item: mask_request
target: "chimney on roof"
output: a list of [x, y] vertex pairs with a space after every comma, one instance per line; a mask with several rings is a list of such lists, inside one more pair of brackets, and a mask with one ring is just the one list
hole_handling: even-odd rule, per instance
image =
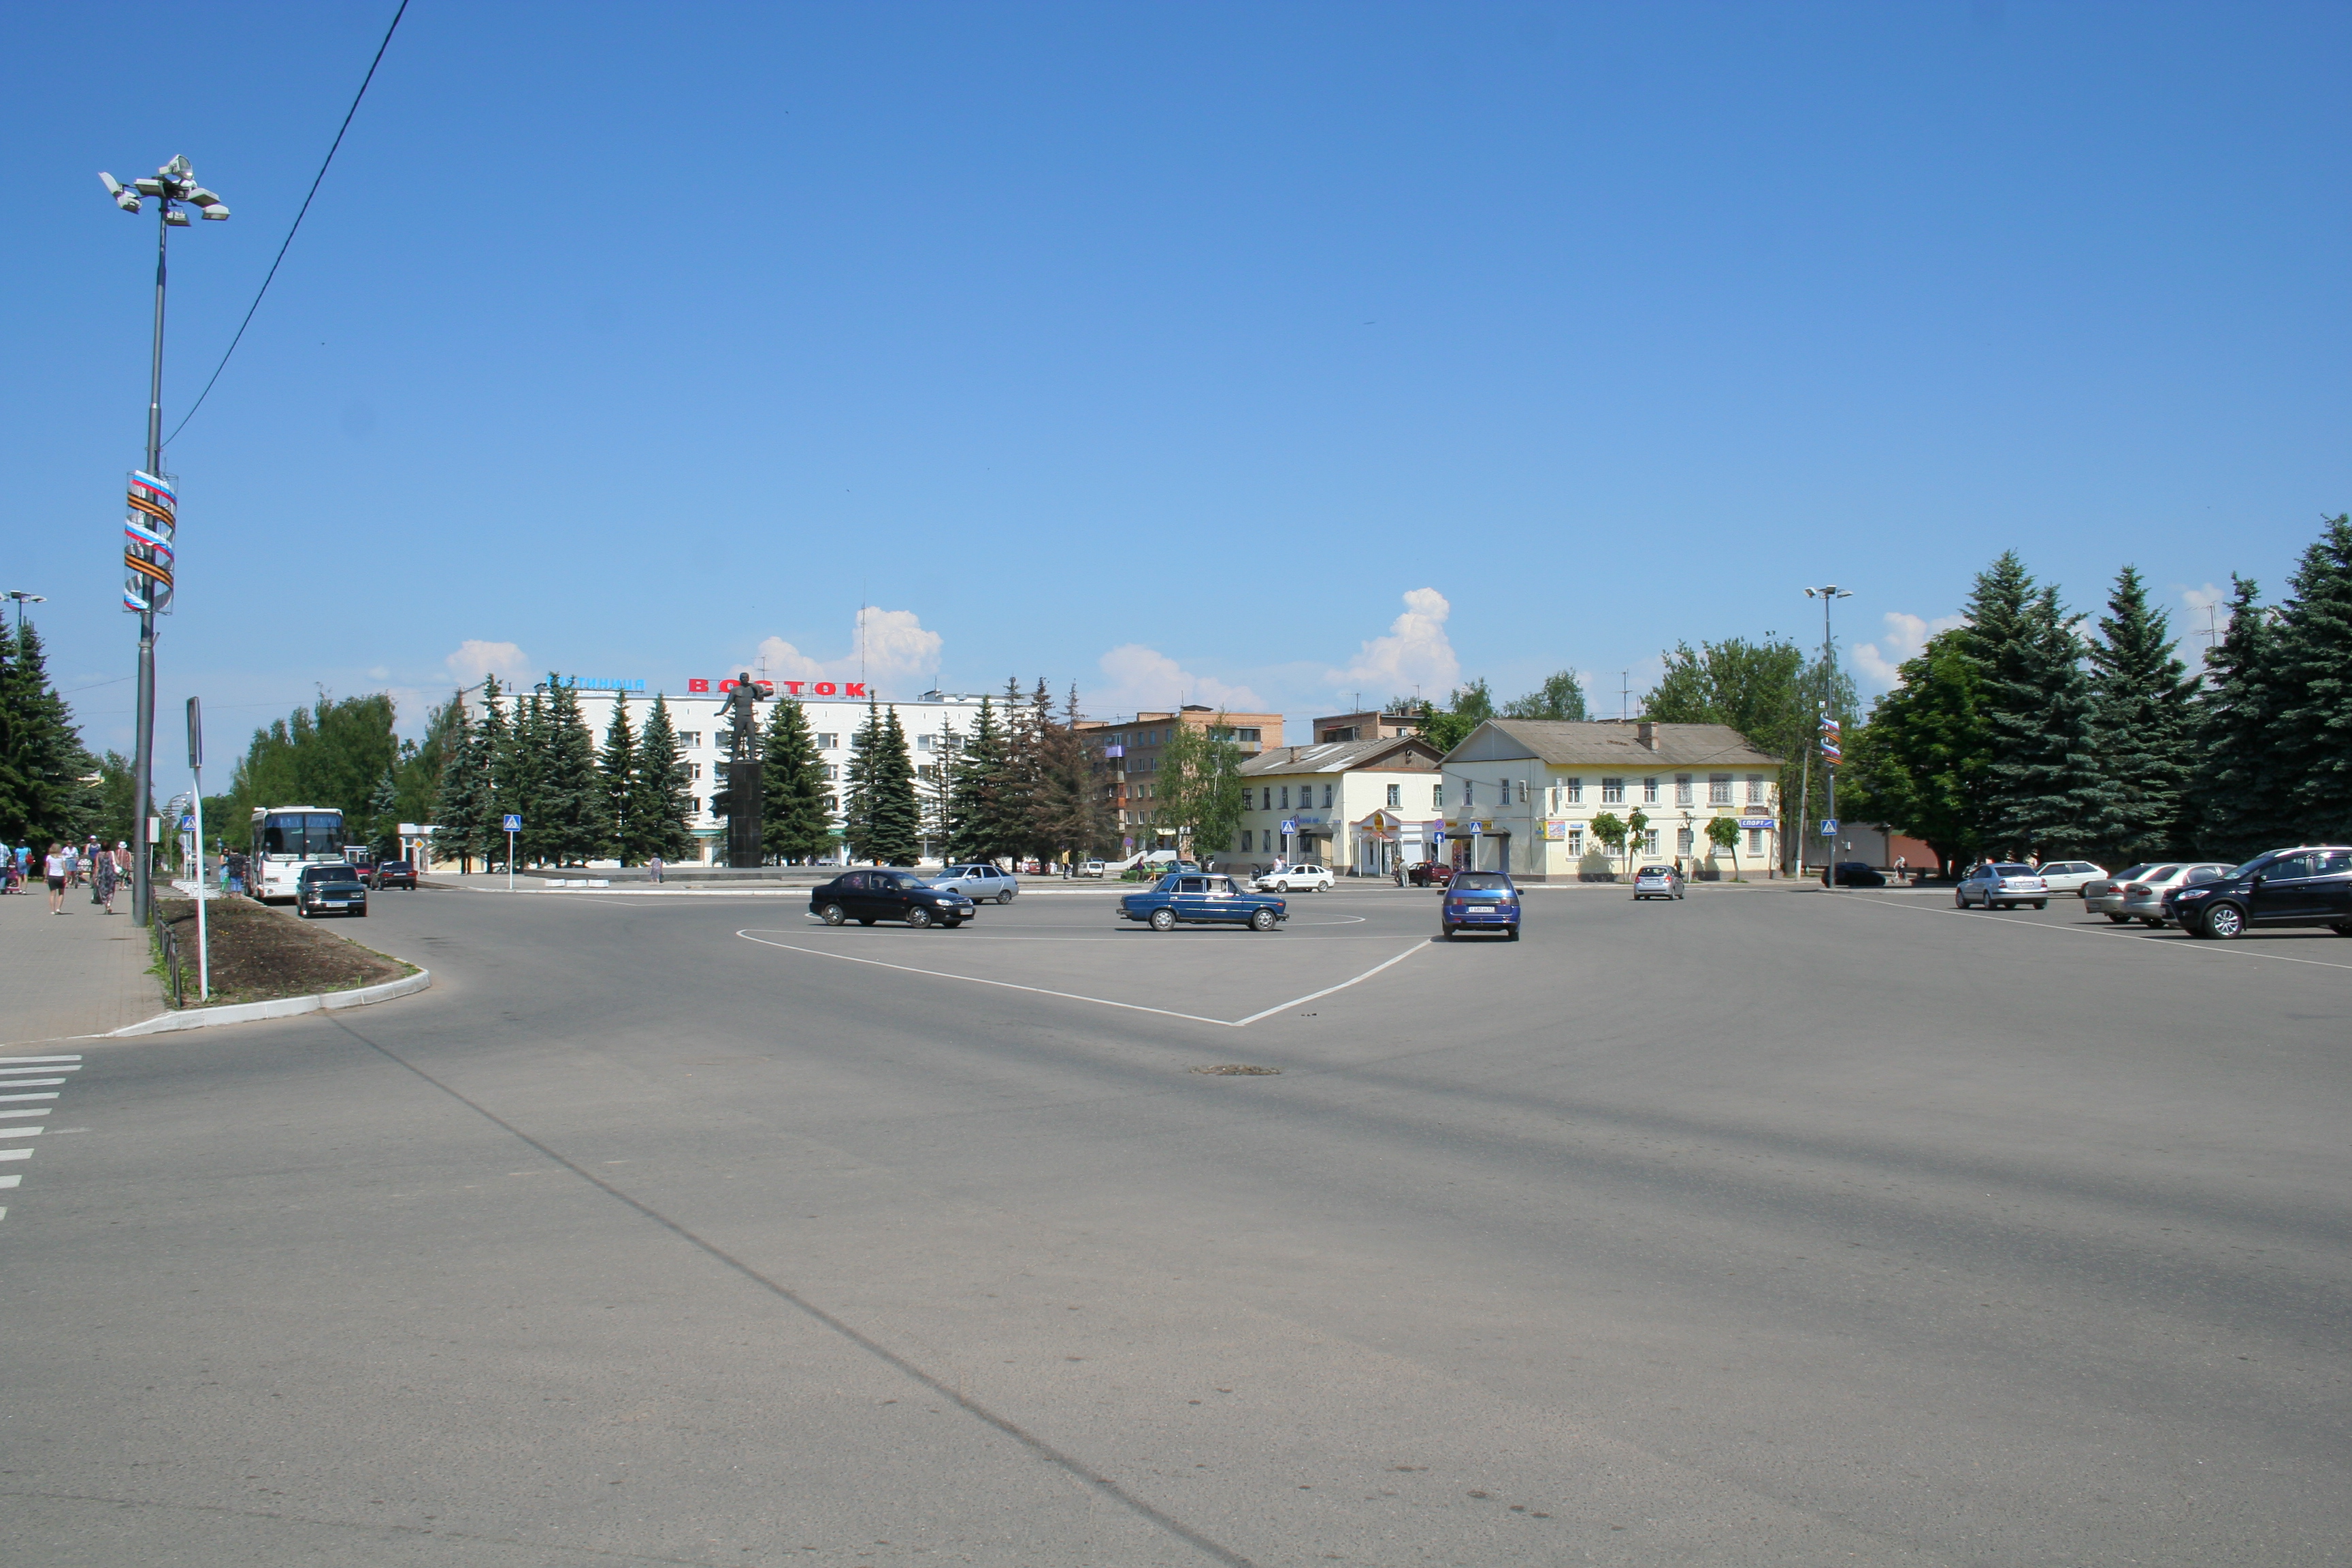
[[1644, 749], [1655, 750], [1655, 738], [1656, 725], [1653, 721], [1643, 720], [1637, 723], [1637, 741]]

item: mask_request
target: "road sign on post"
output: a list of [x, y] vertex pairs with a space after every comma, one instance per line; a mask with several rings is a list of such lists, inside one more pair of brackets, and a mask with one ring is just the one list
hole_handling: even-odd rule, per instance
[[198, 939], [199, 1001], [209, 1002], [208, 926], [206, 916], [207, 889], [205, 881], [202, 807], [201, 771], [204, 758], [200, 698], [191, 695], [186, 703], [188, 753], [194, 782], [193, 795], [194, 809], [183, 821], [183, 827], [193, 831], [194, 843], [194, 882]]
[[1820, 827], [1820, 836], [1825, 838], [1834, 838], [1839, 831], [1839, 822], [1833, 818], [1821, 821]]
[[508, 876], [508, 890], [513, 890], [515, 864], [515, 839], [522, 826], [522, 816], [519, 814], [504, 814], [503, 826], [509, 838], [509, 852], [507, 859]]

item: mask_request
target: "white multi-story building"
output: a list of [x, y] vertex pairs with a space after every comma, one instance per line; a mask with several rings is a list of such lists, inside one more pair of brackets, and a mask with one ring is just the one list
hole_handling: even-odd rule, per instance
[[1269, 866], [1277, 860], [1325, 863], [1335, 874], [1381, 876], [1423, 857], [1424, 827], [1439, 816], [1439, 752], [1415, 734], [1266, 749], [1240, 765], [1244, 807], [1238, 832], [1238, 847], [1212, 852], [1219, 865]]
[[[1780, 858], [1777, 784], [1781, 759], [1763, 753], [1726, 725], [1639, 722], [1577, 722], [1496, 719], [1482, 723], [1444, 757], [1442, 815], [1449, 858], [1456, 866], [1506, 870], [1520, 880], [1570, 880], [1622, 869], [1625, 863], [1670, 862], [1704, 872], [1728, 867], [1732, 857], [1717, 853], [1706, 834], [1709, 821], [1726, 816], [1738, 825], [1735, 847], [1742, 866], [1762, 870]], [[1622, 851], [1607, 852], [1591, 825], [1604, 813], [1629, 826], [1636, 811], [1644, 818], [1637, 837]]]
[[[720, 766], [731, 754], [732, 735], [726, 721], [734, 679], [689, 679], [686, 693], [647, 692], [643, 681], [566, 677], [562, 683], [571, 690], [599, 748], [611, 724], [615, 705], [625, 704], [632, 733], [641, 737], [657, 698], [665, 700], [696, 807], [689, 824], [702, 864], [724, 850], [725, 821], [712, 813], [709, 802], [722, 786]], [[973, 726], [982, 700], [981, 696], [932, 690], [912, 700], [878, 700], [879, 708], [895, 711], [905, 732], [927, 820], [933, 815], [953, 749]], [[754, 682], [764, 689], [759, 710], [763, 726], [774, 698], [800, 701], [830, 785], [838, 786], [847, 769], [853, 736], [869, 715], [869, 687], [856, 682]], [[514, 697], [548, 689], [544, 682], [507, 689], [501, 696]], [[482, 689], [478, 686], [463, 692], [470, 710], [478, 706]], [[841, 798], [836, 788], [827, 805], [838, 827]]]

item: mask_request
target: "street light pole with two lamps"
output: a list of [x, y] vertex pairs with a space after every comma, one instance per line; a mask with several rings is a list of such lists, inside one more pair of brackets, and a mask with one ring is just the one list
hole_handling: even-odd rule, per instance
[[171, 228], [189, 226], [188, 205], [208, 221], [225, 221], [231, 214], [215, 194], [197, 184], [185, 156], [176, 156], [153, 176], [138, 178], [126, 187], [102, 171], [99, 177], [116, 205], [128, 214], [138, 215], [145, 200], [154, 199], [160, 206], [145, 468], [130, 479], [125, 530], [123, 608], [139, 616], [138, 690], [133, 771], [133, 916], [142, 923], [152, 919], [152, 847], [148, 810], [152, 768], [155, 616], [168, 612], [173, 598], [176, 495], [163, 473], [161, 395], [166, 289], [166, 241]]
[[22, 642], [24, 607], [27, 603], [46, 603], [45, 595], [21, 591], [11, 591], [0, 594], [0, 597], [14, 601], [16, 605], [16, 636], [20, 646]]
[[[1836, 662], [1831, 624], [1832, 606], [1836, 600], [1853, 596], [1852, 592], [1832, 584], [1822, 587], [1806, 587], [1805, 595], [1822, 599], [1824, 617], [1823, 669], [1825, 687], [1819, 707], [1819, 746], [1824, 760], [1825, 787], [1824, 821], [1830, 825], [1823, 836], [1830, 839], [1825, 858], [1824, 880], [1834, 888], [1837, 822], [1836, 797], [1836, 766], [1842, 759], [1842, 742], [1839, 721], [1830, 714], [1828, 698]], [[1799, 861], [1801, 869], [1801, 836]]]

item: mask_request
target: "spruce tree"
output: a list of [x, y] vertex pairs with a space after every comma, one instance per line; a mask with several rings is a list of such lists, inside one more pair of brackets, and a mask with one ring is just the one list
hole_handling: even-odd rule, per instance
[[627, 847], [638, 860], [658, 855], [669, 861], [688, 856], [695, 838], [689, 827], [697, 807], [680, 763], [677, 735], [667, 710], [665, 696], [658, 695], [640, 741], [629, 825], [635, 837]]
[[22, 621], [0, 665], [0, 837], [12, 844], [30, 844], [44, 852], [50, 842], [79, 842], [97, 821], [100, 805], [97, 791], [79, 781], [98, 771], [72, 721], [70, 711], [47, 675], [45, 652], [36, 626]]
[[457, 860], [461, 872], [471, 870], [474, 858], [488, 860], [490, 829], [495, 828], [488, 744], [483, 727], [468, 722], [460, 700], [446, 742], [447, 751], [438, 791], [437, 810], [430, 818], [437, 827], [431, 845], [436, 858]]
[[504, 753], [497, 767], [502, 811], [520, 814], [523, 825], [515, 840], [516, 857], [520, 865], [543, 864], [551, 830], [541, 793], [546, 754], [545, 713], [539, 694], [535, 691], [509, 699], [511, 720]]
[[617, 696], [599, 763], [598, 853], [614, 858], [624, 867], [634, 864], [628, 848], [634, 840], [630, 822], [637, 763], [637, 742], [628, 718], [625, 696]]
[[[504, 816], [524, 810], [525, 793], [517, 757], [517, 725], [520, 704], [501, 691], [495, 676], [487, 676], [482, 688], [482, 720], [477, 730], [478, 744], [487, 787], [487, 807], [482, 829], [484, 863], [507, 859], [510, 843], [501, 826]], [[521, 858], [520, 836], [514, 842], [515, 858]]]
[[2352, 843], [2352, 517], [2329, 519], [2321, 538], [2309, 546], [2292, 581], [2294, 592], [2277, 627], [2275, 664], [2281, 698], [2272, 753], [2282, 777], [2293, 781], [2291, 795], [2296, 838], [2305, 843]]
[[2229, 630], [2206, 655], [2206, 679], [2197, 703], [2196, 763], [2191, 787], [2200, 853], [2234, 861], [2293, 840], [2293, 782], [2273, 752], [2282, 705], [2277, 628], [2254, 581], [2233, 575]]
[[920, 854], [920, 827], [915, 773], [904, 730], [894, 707], [883, 712], [880, 732], [875, 744], [867, 784], [867, 857], [884, 865], [905, 867], [916, 865]]
[[814, 859], [831, 847], [833, 837], [825, 805], [827, 791], [823, 761], [801, 703], [787, 697], [773, 703], [762, 739], [762, 836], [764, 851], [783, 864]]
[[1041, 736], [1035, 724], [1036, 710], [1022, 692], [1016, 678], [1008, 678], [1002, 713], [1004, 727], [1003, 763], [997, 774], [994, 816], [987, 829], [998, 854], [1016, 859], [1025, 858], [1034, 844], [1032, 804], [1036, 789]]
[[950, 763], [945, 816], [946, 843], [943, 854], [950, 862], [986, 861], [1012, 852], [999, 839], [1001, 777], [1006, 763], [1005, 737], [991, 699], [984, 696], [972, 730]]
[[399, 795], [397, 776], [393, 769], [387, 768], [381, 776], [369, 802], [369, 841], [380, 858], [390, 858], [397, 851]]
[[874, 787], [877, 753], [883, 732], [878, 704], [869, 703], [869, 713], [852, 735], [850, 758], [845, 771], [842, 796], [843, 838], [852, 860], [872, 859]]
[[2177, 652], [2166, 613], [2149, 607], [2144, 585], [2135, 567], [2122, 569], [2089, 652], [2095, 708], [2095, 754], [2101, 777], [2103, 815], [2091, 832], [2097, 847], [2117, 864], [2150, 860], [2183, 850], [2189, 840], [2189, 784], [2192, 754], [2192, 696], [2197, 687]]
[[2077, 626], [2080, 617], [2065, 614], [2053, 587], [2036, 592], [2007, 641], [1994, 648], [1980, 687], [1994, 759], [1988, 773], [1986, 839], [2011, 853], [2049, 857], [2088, 852], [2095, 847], [2100, 825], [2109, 816], [2105, 784], [2095, 755], [2095, 702]]
[[583, 863], [603, 850], [604, 791], [596, 763], [595, 744], [572, 689], [551, 673], [543, 716], [545, 751], [541, 780], [541, 809], [550, 821], [545, 844], [558, 865]]

